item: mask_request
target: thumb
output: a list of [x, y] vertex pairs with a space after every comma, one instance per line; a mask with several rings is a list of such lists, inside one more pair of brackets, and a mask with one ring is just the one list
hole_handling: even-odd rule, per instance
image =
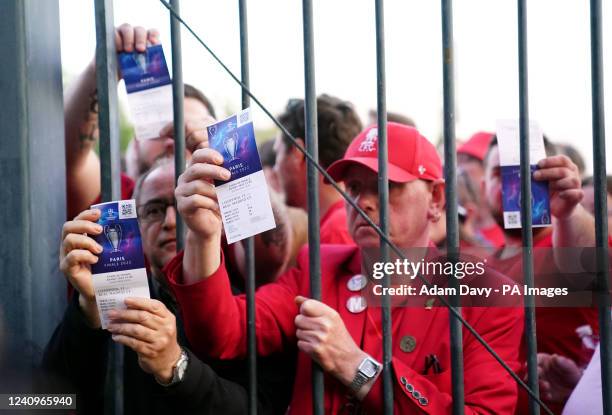
[[308, 300], [308, 298], [303, 296], [299, 296], [299, 295], [295, 297], [295, 302], [299, 309], [304, 302]]

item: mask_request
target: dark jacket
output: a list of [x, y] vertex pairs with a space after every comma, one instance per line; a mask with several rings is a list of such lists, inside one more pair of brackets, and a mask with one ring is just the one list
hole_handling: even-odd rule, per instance
[[[189, 353], [189, 364], [182, 382], [168, 388], [158, 385], [153, 376], [141, 370], [136, 353], [127, 347], [123, 347], [124, 353], [123, 381], [124, 387], [124, 406], [126, 414], [246, 414], [248, 410], [248, 377], [246, 361], [203, 361], [193, 354], [185, 337], [181, 318], [175, 304], [164, 291], [152, 289], [152, 298], [158, 297], [177, 317], [177, 331], [178, 343]], [[68, 383], [70, 390], [77, 394], [77, 409], [80, 414], [103, 414], [109, 347], [112, 342], [109, 332], [101, 329], [93, 329], [88, 326], [78, 304], [77, 292], [68, 307], [62, 321], [55, 331], [45, 350], [42, 367], [48, 372], [60, 377]], [[269, 414], [284, 414], [290, 397], [295, 363], [295, 353], [258, 359], [258, 413]]]

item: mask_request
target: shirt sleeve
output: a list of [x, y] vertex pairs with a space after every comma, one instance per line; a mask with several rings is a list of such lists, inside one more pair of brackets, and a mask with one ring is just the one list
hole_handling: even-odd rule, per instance
[[[180, 306], [184, 322], [186, 334], [195, 353], [208, 355], [213, 358], [230, 359], [246, 357], [246, 300], [245, 295], [233, 296], [223, 255], [219, 269], [210, 276], [194, 284], [183, 284], [182, 267], [183, 253], [179, 253], [165, 268], [164, 272]], [[299, 311], [294, 301], [295, 297], [299, 293], [298, 282], [301, 273], [300, 269], [295, 268], [282, 275], [276, 282], [265, 285], [258, 290], [255, 297], [256, 307], [256, 326], [258, 354], [267, 355], [275, 352], [285, 350], [288, 344], [295, 343], [295, 332], [294, 319]]]
[[[513, 414], [516, 406], [517, 398], [517, 386], [515, 381], [469, 332], [463, 329], [464, 347], [464, 380], [465, 414]], [[425, 375], [421, 374], [405, 364], [399, 359], [393, 357], [392, 362], [394, 389], [394, 404], [396, 413], [421, 413], [432, 414], [452, 413], [452, 391], [442, 390], [440, 386], [444, 384], [450, 385], [451, 369], [447, 368], [441, 373]], [[520, 368], [518, 352], [523, 328], [522, 310], [517, 308], [499, 308], [486, 311], [479, 311], [480, 317], [473, 326], [483, 338], [515, 372]], [[376, 408], [382, 407], [383, 399], [383, 389], [381, 375], [363, 400], [366, 410], [375, 412]]]

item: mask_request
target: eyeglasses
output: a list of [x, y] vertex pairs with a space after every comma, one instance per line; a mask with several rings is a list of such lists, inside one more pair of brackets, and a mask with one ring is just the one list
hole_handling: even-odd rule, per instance
[[138, 210], [139, 221], [143, 223], [163, 222], [166, 216], [168, 207], [172, 206], [176, 211], [176, 203], [175, 198], [171, 200], [156, 200], [148, 202], [141, 206]]

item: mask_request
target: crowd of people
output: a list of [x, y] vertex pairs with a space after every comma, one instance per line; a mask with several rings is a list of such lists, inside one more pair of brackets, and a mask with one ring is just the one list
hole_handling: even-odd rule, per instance
[[[228, 179], [229, 172], [222, 167], [223, 156], [209, 147], [205, 128], [217, 115], [211, 103], [200, 90], [185, 84], [184, 108], [187, 169], [175, 179], [173, 123], [166, 125], [155, 140], [130, 140], [121, 179], [123, 199], [135, 198], [152, 299], [126, 299], [126, 309], [113, 311], [108, 329], [102, 330], [90, 271], [102, 249], [92, 237], [101, 233], [100, 211], [89, 207], [100, 200], [100, 163], [94, 149], [98, 136], [94, 62], [66, 90], [65, 106], [68, 218], [61, 231], [60, 266], [70, 288], [66, 312], [44, 351], [43, 369], [63, 379], [76, 394], [79, 414], [102, 413], [108, 364], [107, 348], [112, 341], [125, 346], [123, 394], [126, 414], [180, 413], [245, 414], [248, 408], [248, 389], [244, 244], [227, 244], [212, 181]], [[309, 414], [312, 407], [311, 376], [313, 363], [324, 371], [324, 412], [336, 414], [380, 413], [383, 403], [382, 308], [366, 303], [364, 293], [368, 278], [363, 252], [380, 246], [379, 236], [331, 184], [319, 178], [320, 253], [307, 250], [307, 160], [282, 131], [259, 150], [269, 186], [276, 227], [255, 237], [256, 266], [257, 404], [260, 414]], [[399, 114], [388, 114], [389, 237], [392, 242], [403, 249], [424, 248], [436, 252], [446, 246], [445, 184], [442, 163], [437, 148], [418, 131], [413, 120]], [[536, 308], [539, 385], [543, 401], [557, 414], [601, 413], [597, 309], [593, 306]], [[480, 131], [457, 147], [457, 182], [460, 247], [481, 248], [487, 253], [489, 283], [523, 279], [521, 229], [504, 229], [499, 151], [495, 134]], [[392, 376], [395, 413], [451, 414], [452, 403], [449, 313], [445, 307], [424, 304], [420, 307], [392, 307]], [[365, 127], [350, 102], [323, 94], [317, 98], [318, 161], [374, 223], [379, 223], [378, 172], [378, 129], [373, 114]], [[533, 228], [534, 248], [595, 247], [592, 179], [583, 177], [584, 164], [577, 150], [546, 140], [547, 157], [538, 161], [533, 180], [549, 182], [552, 227]], [[463, 342], [465, 413], [527, 414], [528, 396], [465, 328]], [[463, 307], [462, 316], [518, 375], [527, 377], [523, 307]], [[124, 24], [116, 29], [116, 51], [140, 51], [160, 41], [158, 32]], [[305, 130], [304, 100], [292, 98], [278, 119], [303, 147]], [[570, 259], [543, 248], [534, 252], [534, 274], [561, 274]], [[320, 255], [322, 300], [310, 299], [309, 255]], [[184, 250], [176, 250], [176, 217], [180, 214], [186, 226]], [[612, 187], [608, 181], [608, 201], [612, 203]]]

